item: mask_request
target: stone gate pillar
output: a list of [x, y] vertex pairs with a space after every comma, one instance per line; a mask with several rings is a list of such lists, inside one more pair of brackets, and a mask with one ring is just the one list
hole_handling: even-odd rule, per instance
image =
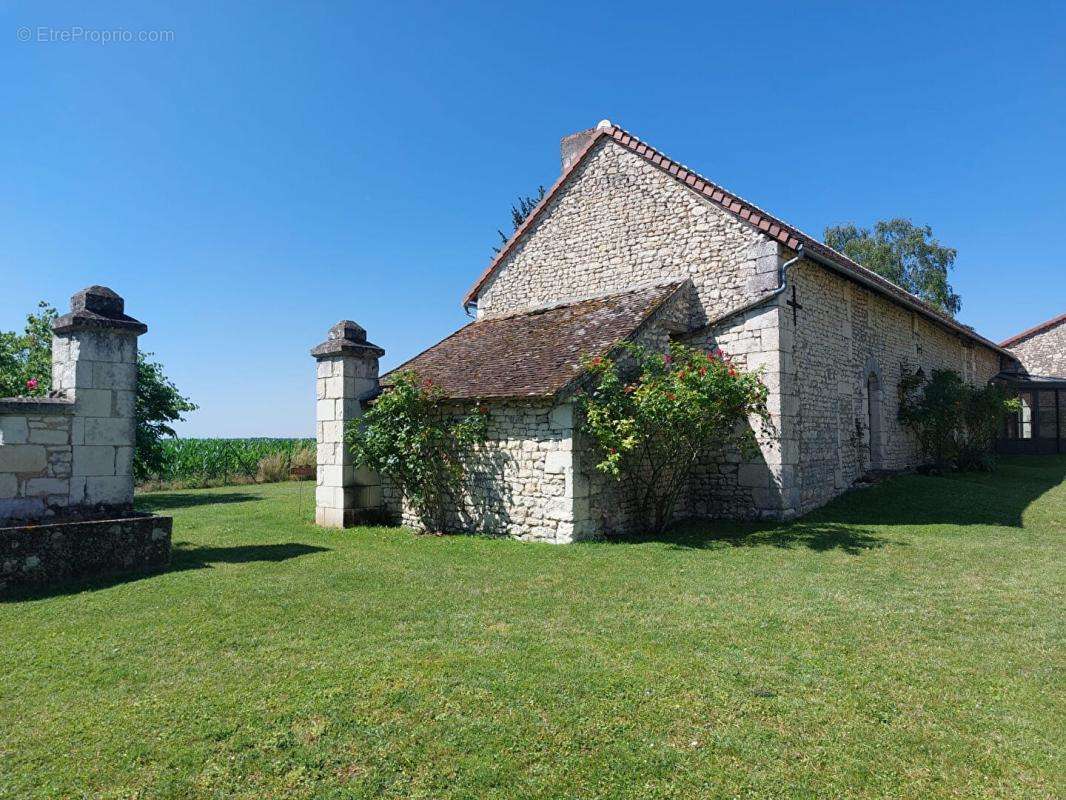
[[60, 396], [74, 401], [70, 433], [71, 460], [69, 502], [71, 509], [82, 508], [121, 514], [132, 510], [134, 483], [132, 466], [135, 443], [135, 404], [137, 381], [138, 337], [148, 331], [145, 324], [125, 314], [123, 298], [109, 288], [93, 285], [72, 296], [70, 312], [58, 318], [53, 324], [52, 363], [52, 389]]
[[371, 511], [381, 507], [381, 487], [377, 476], [364, 469], [358, 469], [344, 440], [346, 427], [361, 416], [364, 402], [379, 393], [379, 359], [384, 353], [383, 349], [367, 341], [365, 330], [353, 321], [343, 320], [330, 329], [326, 340], [311, 350], [311, 354], [317, 360], [317, 406], [316, 421], [317, 457], [316, 524], [327, 527], [341, 528], [361, 524]]

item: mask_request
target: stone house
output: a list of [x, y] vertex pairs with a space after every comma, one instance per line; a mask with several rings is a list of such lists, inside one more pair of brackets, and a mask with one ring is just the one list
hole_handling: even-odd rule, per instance
[[[608, 353], [622, 341], [633, 340], [664, 348], [671, 339], [706, 348], [720, 347], [747, 369], [759, 369], [769, 389], [773, 434], [763, 436], [759, 456], [747, 461], [732, 453], [709, 454], [682, 501], [678, 516], [785, 519], [810, 511], [847, 489], [867, 472], [912, 467], [918, 459], [914, 440], [897, 422], [897, 382], [906, 370], [952, 368], [974, 383], [986, 382], [1015, 360], [1013, 354], [832, 249], [678, 163], [609, 121], [562, 139], [562, 176], [466, 293], [463, 306], [475, 320], [401, 366], [433, 381], [454, 404], [483, 403], [490, 408], [490, 440], [470, 482], [466, 506], [456, 510], [456, 527], [562, 543], [605, 532], [630, 530], [634, 524], [616, 487], [593, 468], [596, 457], [582, 437], [572, 397], [582, 378], [581, 356]], [[336, 328], [319, 359], [320, 522], [342, 525], [357, 505], [381, 502], [407, 523], [416, 522], [389, 486], [356, 471], [337, 448], [335, 421], [355, 418], [372, 388], [355, 397], [325, 374], [376, 375], [379, 347], [344, 367]]]
[[1010, 351], [1018, 359], [999, 378], [1017, 392], [1020, 403], [1020, 411], [1007, 420], [998, 446], [1001, 451], [1009, 453], [1066, 453], [1066, 313], [1024, 331], [1002, 342], [1001, 346]]

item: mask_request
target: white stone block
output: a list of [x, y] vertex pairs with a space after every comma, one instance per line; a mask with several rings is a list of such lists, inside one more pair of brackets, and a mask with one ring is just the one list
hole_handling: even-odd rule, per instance
[[770, 482], [770, 472], [768, 467], [763, 464], [749, 464], [743, 463], [739, 465], [737, 481], [740, 486], [749, 487], [768, 487]]
[[565, 430], [571, 430], [573, 427], [573, 405], [570, 403], [566, 403], [555, 406], [549, 414], [549, 426], [554, 429]]
[[0, 472], [21, 473], [39, 472], [45, 469], [47, 462], [46, 449], [42, 445], [30, 444], [16, 444], [6, 445], [0, 446]]
[[86, 478], [85, 493], [85, 502], [91, 504], [124, 504], [132, 502], [133, 496], [133, 489], [131, 481], [127, 477], [103, 476], [90, 477]]
[[0, 446], [6, 445], [23, 444], [28, 442], [28, 423], [26, 417], [16, 416], [0, 416]]
[[112, 413], [111, 401], [113, 396], [110, 389], [78, 388], [78, 400], [75, 406], [75, 412], [81, 417], [110, 417]]
[[544, 471], [549, 474], [561, 474], [571, 469], [573, 464], [573, 455], [572, 451], [551, 450], [545, 454]]
[[[94, 362], [91, 387], [103, 389], [128, 390], [136, 390], [136, 363], [129, 363]], [[82, 388], [85, 384], [79, 383], [77, 388]]]
[[115, 476], [115, 446], [94, 446], [82, 445], [73, 447], [73, 457], [72, 476]]
[[332, 377], [333, 373], [333, 362], [328, 359], [324, 359], [317, 362], [316, 373], [316, 377], [320, 379]]
[[114, 392], [115, 400], [115, 415], [121, 417], [133, 418], [135, 416], [136, 402], [136, 395], [135, 391], [123, 390], [117, 390]]
[[134, 447], [115, 447], [115, 472], [116, 476], [132, 476], [133, 472], [133, 467]]
[[50, 495], [69, 495], [69, 479], [49, 478], [33, 478], [26, 481], [23, 490], [24, 495], [30, 497], [38, 497]]
[[131, 418], [98, 418], [86, 417], [85, 422], [84, 445], [95, 445], [130, 446], [134, 443], [135, 431], [135, 420]]
[[335, 412], [335, 401], [331, 399], [321, 399], [316, 402], [316, 417], [318, 421], [323, 422], [333, 421], [337, 419]]
[[48, 444], [68, 444], [70, 436], [69, 429], [65, 428], [51, 429], [53, 428], [31, 428], [29, 439], [31, 443]]

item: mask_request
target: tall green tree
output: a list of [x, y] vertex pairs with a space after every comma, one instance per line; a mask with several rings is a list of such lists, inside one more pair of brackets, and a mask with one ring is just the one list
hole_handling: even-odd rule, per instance
[[501, 230], [496, 230], [502, 242], [499, 246], [493, 248], [494, 253], [499, 253], [503, 246], [507, 244], [512, 234], [517, 230], [545, 196], [546, 192], [544, 185], [539, 185], [537, 194], [532, 196], [519, 196], [511, 208], [512, 230], [510, 234], [506, 234]]
[[[164, 456], [161, 439], [176, 436], [172, 423], [182, 421], [184, 414], [198, 408], [183, 395], [164, 373], [162, 365], [150, 359], [151, 353], [138, 353], [136, 408], [136, 445], [134, 467], [135, 476], [142, 479], [158, 472]], [[28, 316], [24, 332], [0, 332], [0, 397], [15, 396], [42, 396], [47, 394], [51, 385], [51, 356], [52, 324], [59, 314], [54, 308], [42, 301], [38, 306], [38, 311]]]
[[860, 228], [851, 223], [826, 227], [824, 234], [825, 243], [869, 269], [879, 274], [947, 314], [956, 315], [961, 307], [961, 298], [953, 289], [948, 279], [957, 254], [956, 249], [942, 245], [935, 239], [929, 226], [918, 226], [908, 219], [898, 218], [877, 221], [872, 229]]

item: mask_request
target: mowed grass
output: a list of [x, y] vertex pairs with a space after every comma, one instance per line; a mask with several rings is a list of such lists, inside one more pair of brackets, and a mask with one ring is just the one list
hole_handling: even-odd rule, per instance
[[171, 572], [0, 605], [0, 798], [529, 798], [832, 798], [1052, 798], [1066, 795], [1063, 613], [1066, 570], [1066, 457], [1010, 459], [995, 476], [906, 477], [851, 494], [800, 522], [784, 525], [703, 524], [659, 539], [558, 547], [472, 537], [421, 538], [401, 529], [318, 530], [309, 523], [313, 486], [295, 483], [145, 495], [141, 507], [173, 514], [176, 550]]

